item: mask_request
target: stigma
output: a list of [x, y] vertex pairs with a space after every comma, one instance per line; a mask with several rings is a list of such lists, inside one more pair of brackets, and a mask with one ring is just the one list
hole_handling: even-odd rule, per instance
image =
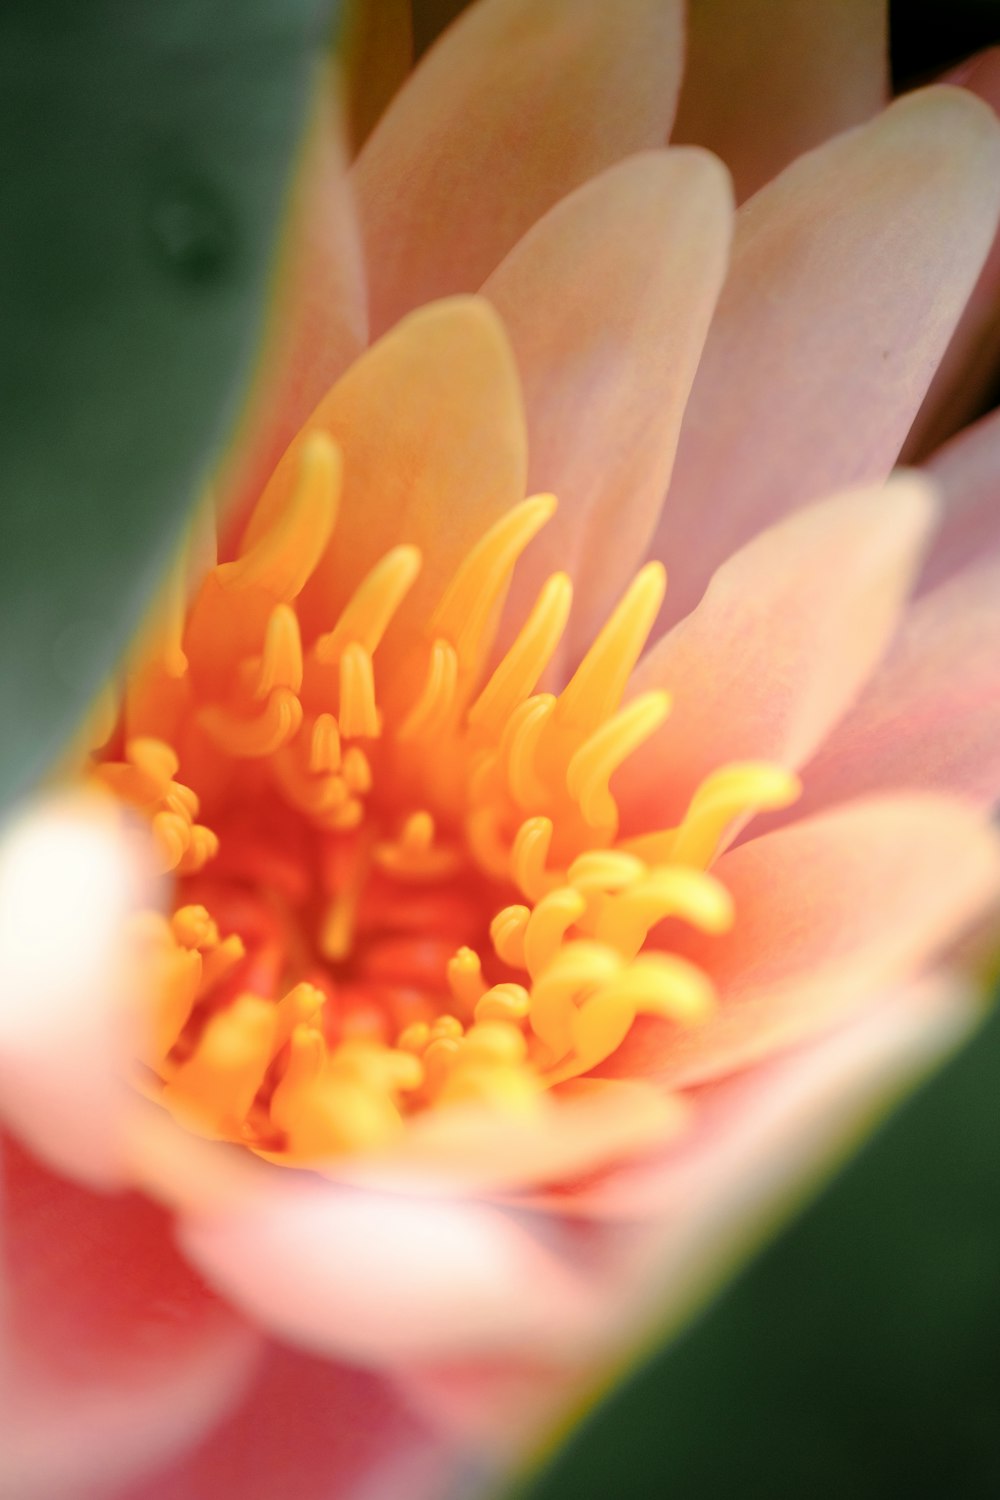
[[173, 877], [172, 910], [142, 914], [133, 936], [144, 979], [136, 1085], [198, 1134], [243, 1145], [272, 1161], [303, 1166], [390, 1146], [415, 1115], [462, 1105], [525, 1115], [607, 1062], [642, 1015], [682, 1029], [700, 1024], [715, 1004], [709, 977], [662, 940], [668, 918], [707, 934], [725, 932], [737, 914], [712, 865], [729, 829], [747, 812], [787, 805], [798, 794], [795, 776], [765, 763], [726, 764], [701, 783], [679, 825], [622, 838], [614, 779], [670, 715], [666, 692], [629, 693], [630, 679], [656, 620], [667, 582], [659, 562], [642, 567], [567, 682], [552, 677], [574, 594], [569, 576], [555, 572], [496, 647], [505, 597], [517, 561], [556, 509], [553, 496], [531, 496], [498, 519], [461, 562], [440, 597], [419, 616], [406, 606], [425, 559], [404, 536], [335, 604], [322, 596], [323, 561], [335, 545], [343, 461], [331, 437], [314, 429], [297, 448], [295, 482], [279, 506], [266, 490], [236, 557], [211, 569], [189, 604], [175, 579], [143, 648], [129, 668], [118, 722], [93, 757], [90, 776], [147, 820], [161, 869]]

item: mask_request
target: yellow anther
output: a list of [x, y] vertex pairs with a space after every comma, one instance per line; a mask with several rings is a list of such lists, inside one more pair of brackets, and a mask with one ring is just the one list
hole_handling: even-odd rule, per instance
[[419, 1021], [411, 1024], [402, 1031], [397, 1039], [397, 1047], [418, 1056], [422, 1054], [430, 1039], [430, 1026], [424, 1021]]
[[173, 748], [161, 740], [149, 737], [137, 737], [129, 740], [126, 746], [126, 757], [136, 769], [149, 777], [159, 795], [163, 795], [179, 771], [178, 758]]
[[543, 972], [553, 960], [569, 929], [582, 916], [587, 904], [583, 895], [571, 886], [563, 886], [548, 892], [536, 905], [527, 924], [524, 939], [524, 961], [533, 978]]
[[538, 774], [536, 757], [542, 735], [551, 718], [556, 702], [554, 695], [544, 694], [527, 700], [516, 709], [508, 722], [509, 737], [505, 735], [505, 743], [508, 784], [513, 798], [523, 810], [546, 800], [549, 791]]
[[559, 721], [587, 735], [616, 710], [660, 608], [666, 590], [666, 575], [661, 563], [649, 563], [640, 571], [587, 653], [560, 697], [557, 712]]
[[336, 719], [331, 713], [322, 713], [316, 719], [313, 726], [310, 745], [309, 764], [309, 771], [315, 775], [336, 773], [340, 770], [342, 753], [339, 727]]
[[372, 774], [370, 764], [363, 750], [358, 745], [352, 745], [346, 751], [343, 758], [343, 775], [346, 786], [351, 792], [362, 796], [372, 789]]
[[276, 1005], [277, 1014], [274, 1047], [275, 1052], [289, 1040], [296, 1029], [318, 1017], [324, 1003], [324, 995], [317, 987], [305, 982], [301, 982], [288, 991]]
[[176, 866], [177, 874], [184, 876], [194, 874], [201, 870], [207, 863], [217, 855], [219, 848], [219, 839], [213, 831], [203, 825], [195, 824], [190, 830], [188, 847]]
[[734, 916], [732, 898], [720, 882], [701, 870], [683, 866], [661, 866], [648, 871], [619, 895], [606, 902], [598, 918], [596, 932], [598, 940], [611, 944], [630, 957], [638, 953], [653, 926], [668, 917], [679, 917], [704, 932], [719, 933], [729, 929]]
[[233, 713], [217, 704], [210, 704], [199, 713], [198, 720], [202, 727], [219, 748], [235, 758], [258, 759], [272, 756], [293, 738], [301, 724], [302, 710], [300, 701], [290, 689], [278, 687], [272, 692], [262, 713], [257, 718], [249, 719]]
[[425, 1087], [432, 1096], [443, 1086], [460, 1053], [460, 1039], [442, 1036], [431, 1041], [423, 1054], [423, 1063], [425, 1075]]
[[669, 694], [654, 691], [639, 696], [600, 726], [573, 755], [567, 768], [566, 783], [570, 796], [579, 803], [583, 817], [591, 827], [616, 831], [618, 823], [618, 807], [609, 789], [610, 779], [628, 757], [656, 731], [667, 717], [670, 705]]
[[427, 810], [418, 810], [407, 817], [400, 835], [400, 847], [409, 853], [426, 853], [433, 845], [435, 829], [434, 820]]
[[524, 939], [531, 912], [527, 905], [515, 904], [503, 908], [490, 922], [490, 936], [495, 952], [502, 962], [517, 968], [525, 968]]
[[686, 864], [703, 867], [709, 864], [718, 851], [724, 835], [735, 820], [763, 810], [776, 810], [789, 806], [801, 794], [801, 783], [795, 774], [771, 763], [747, 763], [730, 764], [706, 777], [693, 796], [681, 825], [675, 830], [670, 855], [670, 859]]
[[191, 1013], [202, 983], [203, 959], [198, 950], [174, 947], [159, 956], [153, 963], [149, 974], [142, 977], [155, 999], [147, 1060], [153, 1068], [158, 1068], [174, 1046]]
[[256, 679], [255, 696], [259, 699], [266, 699], [275, 687], [287, 688], [297, 695], [301, 689], [303, 674], [303, 661], [301, 641], [297, 616], [289, 604], [279, 604], [273, 609], [267, 623], [263, 651]]
[[[235, 562], [221, 565], [215, 574], [225, 588], [261, 588], [279, 601], [288, 602], [297, 597], [322, 557], [333, 531], [340, 492], [342, 463], [339, 450], [328, 434], [314, 430], [303, 443], [299, 457], [298, 482], [280, 508], [275, 508], [271, 523]], [[269, 503], [266, 490], [261, 503], [261, 513]], [[254, 532], [254, 517], [247, 531]]]
[[428, 623], [429, 636], [447, 639], [455, 647], [460, 665], [466, 671], [477, 665], [487, 629], [495, 614], [515, 564], [527, 545], [555, 512], [556, 502], [552, 495], [540, 495], [527, 499], [509, 511], [496, 522], [464, 559]]
[[379, 717], [377, 712], [372, 657], [363, 645], [355, 642], [345, 647], [340, 659], [340, 703], [339, 722], [341, 734], [346, 738], [376, 738], [379, 733]]
[[457, 1016], [446, 1013], [437, 1017], [432, 1024], [430, 1030], [430, 1037], [432, 1041], [440, 1038], [453, 1039], [460, 1039], [464, 1033], [464, 1026]]
[[552, 1053], [556, 1061], [572, 1047], [572, 1018], [575, 1012], [575, 999], [585, 997], [617, 976], [623, 967], [623, 960], [615, 949], [591, 941], [579, 940], [563, 944], [548, 968], [534, 983], [531, 994], [529, 1020], [533, 1031]]
[[573, 861], [568, 870], [568, 882], [587, 895], [617, 891], [627, 888], [645, 874], [646, 866], [641, 860], [618, 849], [600, 849], [586, 852]]
[[185, 819], [177, 813], [165, 811], [155, 814], [152, 824], [152, 831], [162, 870], [166, 873], [177, 868], [187, 851], [190, 842], [191, 828]]
[[199, 808], [199, 800], [193, 790], [182, 784], [173, 781], [163, 795], [163, 800], [167, 809], [178, 813], [184, 817], [187, 821], [192, 822], [197, 815]]
[[546, 581], [528, 618], [468, 713], [469, 724], [499, 738], [504, 725], [519, 703], [532, 693], [561, 640], [569, 616], [572, 600], [572, 586], [566, 573], [556, 573]]
[[528, 1015], [530, 999], [528, 990], [522, 985], [511, 982], [505, 982], [492, 987], [476, 1002], [474, 1016], [476, 1024], [492, 1021], [519, 1021]]
[[473, 1025], [466, 1034], [463, 1045], [462, 1056], [463, 1063], [467, 1058], [510, 1065], [522, 1062], [527, 1055], [527, 1044], [523, 1033], [519, 1027], [504, 1020], [486, 1020]]
[[526, 819], [518, 830], [511, 853], [510, 862], [511, 874], [515, 883], [530, 900], [537, 901], [549, 889], [560, 882], [558, 877], [545, 871], [553, 833], [553, 825], [551, 819], [541, 816]]
[[165, 1096], [176, 1110], [197, 1120], [201, 1127], [221, 1136], [238, 1134], [262, 1083], [272, 1057], [277, 1017], [276, 1007], [268, 1001], [247, 994], [210, 1019], [192, 1057], [180, 1066], [166, 1087]]
[[447, 717], [454, 703], [458, 679], [458, 659], [456, 648], [448, 641], [436, 639], [431, 647], [425, 681], [420, 696], [398, 730], [398, 738], [404, 741], [435, 731]]
[[449, 987], [454, 998], [463, 1009], [471, 1013], [476, 1003], [486, 991], [487, 987], [482, 975], [481, 962], [478, 954], [469, 947], [461, 947], [448, 962], [446, 968], [446, 975]]
[[198, 998], [202, 998], [245, 957], [245, 949], [242, 938], [235, 933], [228, 936], [215, 947], [204, 953], [202, 961], [202, 977]]
[[403, 545], [393, 549], [379, 560], [359, 586], [342, 612], [335, 628], [317, 640], [315, 650], [317, 660], [324, 665], [336, 665], [345, 646], [353, 642], [361, 645], [370, 655], [374, 654], [395, 614], [419, 573], [422, 561], [420, 551], [415, 546]]
[[170, 919], [170, 926], [177, 941], [185, 947], [202, 950], [217, 947], [220, 937], [218, 926], [204, 906], [193, 904], [179, 908]]

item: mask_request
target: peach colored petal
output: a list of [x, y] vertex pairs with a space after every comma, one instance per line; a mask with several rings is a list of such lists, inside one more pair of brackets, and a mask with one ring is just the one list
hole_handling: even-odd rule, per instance
[[297, 1351], [271, 1346], [258, 1376], [236, 1411], [192, 1454], [156, 1477], [149, 1477], [119, 1500], [274, 1500], [281, 1495], [293, 1500], [386, 1500], [405, 1495], [408, 1500], [438, 1500], [446, 1492], [456, 1461], [409, 1410], [391, 1382], [361, 1370], [302, 1355]]
[[567, 192], [627, 154], [663, 143], [672, 118], [681, 65], [680, 4], [667, 0], [486, 0], [469, 9], [430, 51], [376, 128], [356, 164], [356, 182], [371, 284], [371, 325], [379, 333], [415, 306], [448, 293], [476, 290], [522, 234]]
[[217, 484], [222, 514], [242, 515], [256, 500], [284, 450], [320, 399], [363, 349], [367, 340], [366, 294], [357, 216], [347, 177], [338, 79], [330, 78], [320, 95], [296, 180], [265, 344], [258, 359], [257, 374], [237, 440]]
[[433, 304], [412, 315], [361, 357], [316, 409], [274, 473], [248, 534], [250, 540], [285, 500], [296, 475], [300, 448], [308, 433], [319, 428], [332, 434], [344, 452], [344, 489], [332, 544], [299, 600], [298, 617], [314, 630], [330, 629], [345, 598], [374, 563], [399, 542], [414, 543], [423, 551], [422, 572], [397, 619], [413, 617], [436, 601], [458, 563], [493, 520], [524, 497], [527, 459], [523, 409], [515, 364], [499, 318], [485, 300], [465, 296]]
[[996, 805], [1000, 793], [1000, 559], [996, 553], [980, 565], [964, 569], [915, 602], [890, 653], [853, 711], [837, 728], [806, 771], [803, 805], [811, 809], [863, 793], [898, 787], [959, 793], [984, 809]]
[[0, 1494], [15, 1500], [65, 1500], [117, 1493], [117, 1487], [188, 1451], [233, 1407], [254, 1370], [259, 1341], [253, 1332], [213, 1298], [176, 1255], [167, 1218], [137, 1197], [97, 1196], [54, 1177], [8, 1142], [2, 1156], [4, 1194], [0, 1278], [5, 1301], [0, 1359]]
[[1000, 412], [994, 412], [959, 434], [933, 456], [927, 467], [942, 501], [942, 522], [918, 585], [918, 592], [926, 592], [957, 575], [963, 568], [976, 566], [1000, 551]]
[[905, 473], [886, 483], [845, 493], [806, 508], [759, 535], [720, 567], [697, 608], [649, 651], [634, 675], [635, 692], [661, 687], [672, 694], [671, 713], [662, 729], [630, 762], [618, 793], [627, 827], [634, 832], [678, 822], [702, 777], [728, 761], [765, 759], [797, 770], [853, 701], [881, 657], [895, 627], [920, 559], [935, 512], [930, 489], [921, 476]]
[[704, 145], [722, 157], [732, 171], [740, 201], [750, 195], [797, 157], [835, 134], [871, 117], [884, 104], [887, 88], [887, 10], [884, 0], [700, 0], [689, 7], [685, 77], [673, 140]]
[[511, 616], [521, 619], [549, 573], [561, 568], [574, 575], [579, 590], [574, 633], [592, 639], [594, 620], [603, 621], [643, 557], [668, 482], [683, 411], [725, 270], [731, 223], [731, 193], [727, 176], [714, 157], [695, 150], [646, 152], [618, 164], [566, 197], [528, 232], [484, 285], [483, 292], [498, 309], [511, 338], [525, 393], [529, 436], [529, 490], [555, 492], [561, 507], [515, 580]]
[[[916, 461], [957, 430], [984, 405], [1000, 365], [1000, 237], [999, 233], [950, 343], [938, 367], [903, 450], [904, 461]], [[1000, 114], [1000, 47], [994, 47], [962, 66], [956, 82], [990, 104], [994, 111]]]
[[134, 837], [130, 842], [113, 808], [78, 793], [30, 805], [6, 828], [0, 847], [0, 1118], [39, 1154], [62, 1171], [103, 1186], [126, 1181], [124, 1118], [131, 1091], [121, 1081], [130, 1040], [121, 1013], [120, 946], [127, 917], [151, 896]]
[[934, 88], [905, 96], [871, 124], [841, 136], [797, 161], [739, 211], [730, 272], [685, 415], [671, 486], [653, 549], [674, 572], [662, 624], [681, 618], [696, 604], [717, 564], [763, 526], [816, 498], [853, 484], [886, 477], [988, 251], [1000, 206], [1000, 128], [989, 108], [960, 89]]
[[562, 1225], [476, 1201], [353, 1190], [289, 1171], [276, 1173], [254, 1201], [237, 1210], [193, 1215], [182, 1221], [179, 1232], [184, 1251], [228, 1300], [281, 1338], [307, 1350], [368, 1365], [390, 1365], [473, 1352], [545, 1349], [580, 1341], [592, 1326], [595, 1310], [584, 1262], [567, 1251]]
[[1000, 895], [1000, 841], [971, 809], [949, 798], [904, 794], [859, 800], [747, 842], [719, 859], [714, 871], [733, 894], [737, 919], [730, 934], [709, 938], [679, 933], [676, 947], [706, 967], [718, 988], [718, 1008], [706, 1024], [684, 1030], [641, 1020], [603, 1071], [630, 1077], [648, 1075], [673, 1088], [703, 1082], [768, 1056], [847, 1016], [875, 990], [905, 982], [962, 934]]

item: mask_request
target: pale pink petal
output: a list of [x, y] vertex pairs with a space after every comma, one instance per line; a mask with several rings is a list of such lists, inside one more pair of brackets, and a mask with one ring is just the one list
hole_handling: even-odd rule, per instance
[[935, 454], [926, 466], [926, 472], [932, 477], [942, 503], [942, 521], [919, 582], [918, 591], [927, 592], [958, 574], [963, 568], [975, 566], [1000, 553], [1000, 414], [998, 410], [958, 435]]
[[41, 1156], [62, 1171], [103, 1186], [127, 1181], [125, 1114], [131, 1092], [122, 1081], [130, 1036], [122, 1012], [121, 944], [128, 916], [150, 900], [151, 892], [142, 859], [143, 843], [127, 836], [121, 817], [108, 805], [78, 793], [31, 804], [7, 826], [0, 844], [0, 1118]]
[[214, 1298], [176, 1255], [168, 1218], [136, 1196], [102, 1197], [55, 1178], [8, 1141], [4, 1146], [0, 1288], [3, 1298], [0, 1368], [0, 1493], [12, 1500], [61, 1500], [114, 1494], [118, 1486], [185, 1452], [232, 1409], [255, 1368], [258, 1337]]
[[182, 1221], [180, 1235], [185, 1252], [227, 1298], [278, 1336], [307, 1350], [370, 1365], [397, 1365], [474, 1353], [555, 1351], [585, 1341], [598, 1315], [585, 1259], [565, 1243], [572, 1230], [556, 1219], [541, 1219], [476, 1200], [358, 1191], [287, 1172], [277, 1174], [255, 1201], [214, 1213], [207, 1209]]
[[1000, 558], [995, 554], [980, 565], [967, 567], [915, 602], [892, 649], [853, 711], [840, 724], [804, 773], [803, 808], [817, 808], [858, 794], [898, 787], [959, 793], [986, 810], [1000, 799]]
[[343, 491], [333, 541], [299, 599], [298, 610], [306, 638], [333, 627], [339, 608], [373, 564], [401, 541], [419, 546], [423, 560], [420, 574], [396, 621], [425, 617], [460, 562], [493, 521], [524, 497], [527, 458], [523, 405], [515, 363], [499, 317], [483, 298], [455, 297], [418, 310], [366, 352], [320, 403], [278, 466], [246, 533], [248, 545], [284, 504], [297, 478], [300, 450], [312, 430], [331, 433], [343, 452]]
[[319, 98], [294, 187], [282, 257], [255, 380], [231, 454], [217, 483], [220, 513], [242, 517], [259, 496], [278, 460], [314, 407], [365, 346], [367, 335], [366, 295], [358, 221], [348, 180], [338, 87], [330, 80]]
[[681, 66], [680, 4], [670, 0], [486, 0], [470, 8], [431, 50], [380, 122], [358, 159], [355, 172], [371, 288], [372, 329], [381, 332], [414, 306], [452, 292], [476, 290], [523, 233], [566, 193], [625, 155], [664, 143], [673, 114]]
[[[958, 429], [982, 407], [1000, 368], [1000, 239], [998, 235], [961, 319], [935, 375], [903, 449], [904, 461], [916, 461]], [[1000, 114], [1000, 47], [994, 47], [962, 67], [958, 83], [990, 104]]]
[[725, 172], [712, 156], [692, 149], [640, 154], [608, 170], [560, 202], [521, 240], [482, 288], [498, 310], [514, 345], [528, 412], [529, 490], [554, 492], [561, 506], [515, 579], [510, 616], [517, 621], [551, 571], [569, 570], [578, 587], [574, 631], [592, 637], [591, 621], [603, 619], [643, 557], [669, 479], [681, 418], [725, 270], [731, 223], [731, 193]]
[[404, 1495], [410, 1500], [440, 1500], [462, 1459], [446, 1450], [408, 1408], [390, 1382], [362, 1370], [313, 1358], [272, 1344], [255, 1381], [236, 1410], [195, 1453], [156, 1477], [146, 1479], [119, 1500], [266, 1500], [385, 1500]]
[[990, 109], [961, 89], [935, 88], [906, 96], [875, 120], [801, 158], [738, 212], [731, 267], [688, 405], [671, 485], [653, 550], [674, 574], [662, 624], [684, 616], [696, 603], [718, 564], [759, 529], [799, 506], [843, 487], [886, 478], [990, 246], [1000, 204], [1000, 129]]
[[730, 932], [717, 937], [671, 931], [665, 941], [705, 967], [718, 987], [718, 1007], [706, 1022], [688, 1029], [639, 1018], [623, 1045], [601, 1071], [628, 1077], [648, 1075], [669, 1086], [688, 1086], [743, 1067], [827, 1027], [856, 1009], [870, 993], [911, 979], [1000, 898], [1000, 841], [974, 811], [949, 798], [903, 794], [859, 800], [749, 841], [721, 857], [714, 871], [732, 893], [737, 917]]
[[633, 678], [635, 691], [659, 688], [670, 692], [673, 704], [665, 725], [629, 763], [617, 789], [626, 828], [633, 833], [678, 823], [702, 777], [729, 761], [766, 760], [794, 770], [801, 766], [852, 702], [881, 657], [895, 627], [920, 560], [935, 510], [928, 485], [917, 475], [907, 473], [881, 485], [851, 491], [805, 509], [758, 536], [720, 567], [697, 608], [648, 652]]
[[799, 155], [835, 134], [870, 118], [885, 102], [887, 87], [886, 0], [698, 0], [688, 11], [687, 64], [673, 140], [704, 145], [721, 156], [733, 172], [739, 200], [749, 196]]

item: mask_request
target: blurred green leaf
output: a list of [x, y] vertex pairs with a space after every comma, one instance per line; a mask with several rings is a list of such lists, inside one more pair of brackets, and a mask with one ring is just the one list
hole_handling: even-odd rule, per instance
[[516, 1491], [519, 1500], [645, 1500], [666, 1495], [682, 1500], [894, 1500], [924, 1495], [977, 1500], [1000, 1492], [1000, 1014], [997, 1010], [972, 1042], [901, 1109], [815, 1202], [756, 1259], [677, 1340], [648, 1359], [593, 1412], [543, 1471]]
[[234, 422], [259, 336], [283, 203], [319, 62], [327, 48], [336, 0], [9, 0], [0, 10], [0, 134], [5, 210], [0, 252], [0, 505], [0, 801], [45, 769], [115, 660], [141, 614], [189, 506]]

